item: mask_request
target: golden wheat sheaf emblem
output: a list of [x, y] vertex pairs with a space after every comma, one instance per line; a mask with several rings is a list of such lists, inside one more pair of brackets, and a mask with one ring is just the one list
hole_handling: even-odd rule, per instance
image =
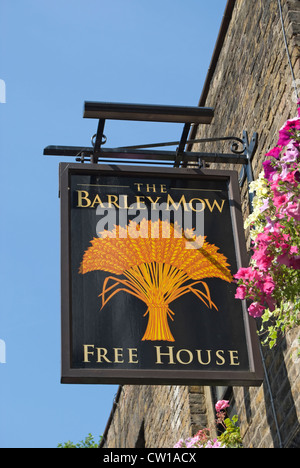
[[154, 222], [145, 219], [138, 224], [132, 221], [124, 228], [117, 226], [112, 230], [99, 233], [99, 237], [93, 239], [89, 248], [85, 251], [79, 271], [82, 275], [97, 270], [102, 270], [118, 276], [109, 276], [104, 280], [102, 292], [99, 296], [102, 300], [102, 308], [118, 293], [122, 291], [136, 297], [145, 303], [147, 307], [144, 317], [148, 316], [148, 324], [142, 340], [175, 342], [169, 327], [168, 319], [174, 320], [174, 314], [170, 308], [171, 303], [185, 294], [192, 293], [210, 309], [218, 309], [212, 300], [208, 286], [202, 279], [216, 277], [232, 283], [232, 276], [229, 270], [226, 257], [218, 252], [219, 248], [207, 242], [205, 237], [193, 237], [193, 231], [183, 233], [182, 229], [176, 224], [158, 220]]

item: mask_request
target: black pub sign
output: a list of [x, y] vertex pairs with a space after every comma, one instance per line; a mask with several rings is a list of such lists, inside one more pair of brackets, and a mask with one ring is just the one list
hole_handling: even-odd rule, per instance
[[60, 163], [61, 234], [62, 350], [62, 383], [119, 384], [150, 384], [261, 385], [262, 375], [255, 321], [248, 316], [246, 305], [235, 299], [235, 287], [233, 276], [241, 266], [246, 266], [246, 252], [237, 172], [170, 168], [70, 164]]

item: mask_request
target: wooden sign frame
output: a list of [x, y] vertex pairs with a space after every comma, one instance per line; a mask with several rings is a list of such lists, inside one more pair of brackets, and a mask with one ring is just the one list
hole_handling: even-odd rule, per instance
[[[150, 358], [139, 355], [142, 351], [129, 341], [112, 345], [114, 354], [99, 342], [95, 343], [91, 342], [94, 331], [82, 331], [95, 328], [95, 323], [90, 323], [88, 300], [92, 296], [99, 301], [99, 308], [93, 312], [97, 321], [100, 316], [100, 299], [101, 285], [97, 285], [98, 289], [85, 295], [86, 286], [82, 286], [89, 276], [93, 283], [96, 273], [91, 272], [78, 278], [80, 265], [72, 264], [74, 255], [83, 258], [84, 253], [88, 248], [87, 244], [79, 253], [75, 238], [83, 235], [86, 224], [81, 224], [80, 217], [90, 209], [94, 209], [102, 203], [100, 185], [113, 181], [121, 186], [123, 180], [130, 181], [131, 191], [134, 185], [136, 192], [140, 190], [138, 201], [144, 200], [141, 187], [151, 189], [151, 202], [158, 201], [159, 194], [154, 192], [160, 184], [160, 191], [167, 195], [168, 189], [167, 181], [180, 187], [189, 184], [193, 188], [182, 188], [181, 198], [176, 199], [175, 208], [180, 201], [190, 203], [189, 208], [196, 212], [195, 201], [200, 199], [200, 195], [194, 195], [200, 190], [213, 195], [215, 187], [219, 184], [228, 208], [226, 224], [220, 215], [222, 206], [219, 200], [214, 206], [214, 199], [208, 198], [208, 215], [212, 215], [212, 209], [216, 209], [216, 223], [219, 239], [224, 228], [225, 242], [230, 242], [225, 229], [230, 229], [232, 233], [232, 245], [228, 247], [234, 252], [236, 269], [247, 265], [247, 255], [241, 208], [240, 192], [237, 173], [233, 171], [220, 171], [201, 169], [182, 169], [91, 164], [87, 165], [60, 163], [61, 236], [61, 296], [62, 358], [61, 382], [69, 384], [125, 384], [186, 385], [217, 385], [260, 386], [263, 380], [263, 373], [255, 320], [248, 316], [246, 303], [235, 299], [236, 312], [228, 311], [223, 300], [224, 314], [217, 316], [224, 321], [229, 313], [231, 323], [215, 321], [215, 336], [211, 330], [215, 311], [203, 312], [203, 319], [197, 317], [192, 324], [193, 336], [197, 337], [195, 326], [199, 329], [199, 345], [191, 349], [182, 343], [180, 349], [176, 349], [176, 342], [166, 342], [161, 339], [143, 344], [147, 350], [153, 349], [156, 354], [152, 365], [146, 366], [144, 362], [150, 362]], [[109, 301], [110, 312], [102, 312], [103, 320], [113, 320], [106, 331], [102, 322], [104, 334], [111, 336], [122, 332], [122, 322], [116, 323], [124, 311], [130, 296], [125, 291], [121, 291]], [[96, 180], [101, 182], [92, 197], [86, 186], [98, 185], [89, 182]], [[182, 315], [177, 321], [182, 324], [182, 333], [187, 333], [188, 327]], [[75, 180], [90, 181], [75, 190], [73, 184]], [[191, 190], [194, 198], [190, 201], [187, 197], [183, 197], [184, 190]], [[234, 287], [231, 283], [229, 304], [233, 304]], [[116, 195], [109, 200], [115, 207], [119, 206]], [[213, 291], [210, 297], [218, 299], [219, 292]], [[120, 314], [116, 316], [116, 304], [120, 304]], [[187, 306], [193, 315], [194, 305]], [[208, 298], [208, 293], [202, 292], [202, 298]], [[81, 346], [82, 359], [77, 357]], [[207, 341], [206, 326], [211, 342]], [[84, 341], [83, 336], [89, 336], [89, 341]], [[217, 280], [224, 290], [222, 280]], [[245, 338], [237, 338], [241, 332]], [[223, 245], [218, 245], [221, 253]], [[240, 361], [247, 363], [241, 366]]]

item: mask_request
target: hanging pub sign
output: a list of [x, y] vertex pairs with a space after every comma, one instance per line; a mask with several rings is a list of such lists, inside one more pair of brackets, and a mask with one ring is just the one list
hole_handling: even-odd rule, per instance
[[235, 299], [233, 276], [242, 265], [246, 266], [246, 253], [237, 176], [234, 171], [147, 168], [123, 166], [69, 164], [60, 163], [62, 285], [62, 383], [148, 384], [259, 385], [263, 382], [255, 321], [248, 316], [246, 305]]

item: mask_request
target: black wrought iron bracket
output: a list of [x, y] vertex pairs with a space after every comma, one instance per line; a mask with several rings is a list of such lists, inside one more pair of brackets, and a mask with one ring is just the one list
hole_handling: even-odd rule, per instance
[[[92, 147], [62, 146], [47, 146], [44, 150], [44, 155], [51, 156], [76, 157], [76, 162], [96, 164], [100, 162], [110, 164], [135, 164], [163, 166], [202, 168], [211, 163], [242, 165], [239, 177], [241, 186], [247, 178], [248, 183], [253, 182], [252, 159], [257, 148], [258, 134], [254, 133], [250, 141], [246, 130], [241, 138], [234, 136], [207, 138], [188, 140], [188, 136], [192, 125], [209, 124], [213, 118], [214, 110], [210, 108], [142, 105], [86, 102], [84, 110], [84, 117], [98, 119], [97, 133], [92, 136]], [[103, 148], [107, 140], [104, 134], [105, 123], [106, 119], [184, 123], [182, 135], [179, 141], [175, 141], [114, 148]], [[226, 153], [190, 151], [185, 151], [185, 148], [191, 145], [227, 141], [231, 143], [230, 152]], [[176, 151], [154, 150], [161, 147], [176, 146]], [[253, 201], [250, 193], [250, 201]]]

